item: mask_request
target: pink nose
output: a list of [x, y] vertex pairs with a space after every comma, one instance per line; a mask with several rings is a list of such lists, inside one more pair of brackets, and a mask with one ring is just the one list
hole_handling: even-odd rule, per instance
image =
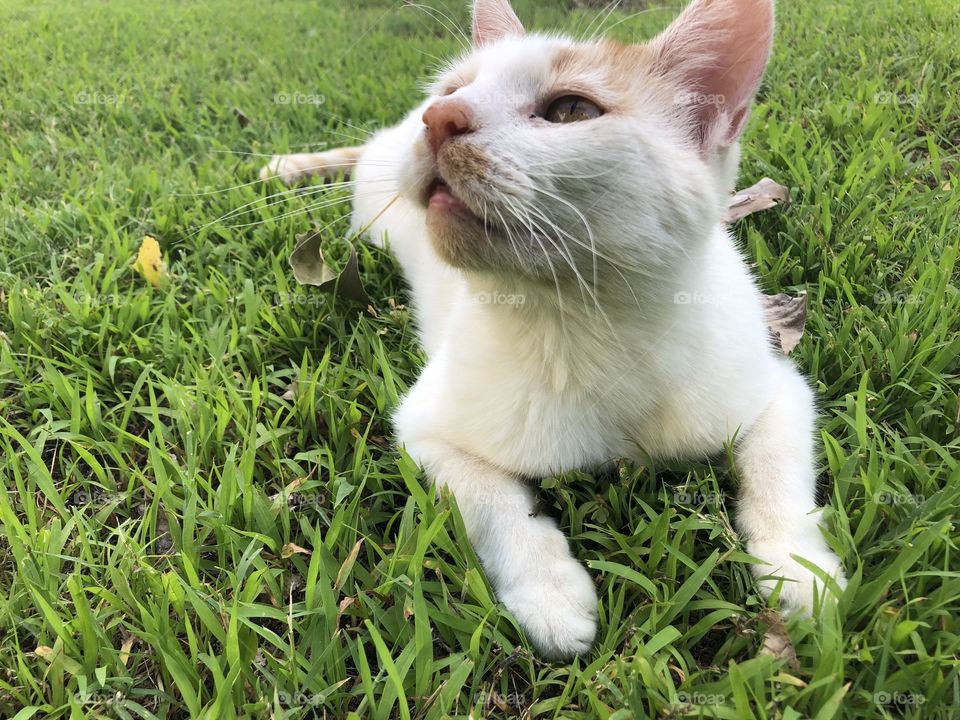
[[439, 151], [443, 144], [452, 137], [469, 133], [474, 130], [474, 119], [470, 108], [463, 100], [440, 100], [431, 105], [424, 113], [422, 119], [426, 127], [428, 141], [435, 153]]

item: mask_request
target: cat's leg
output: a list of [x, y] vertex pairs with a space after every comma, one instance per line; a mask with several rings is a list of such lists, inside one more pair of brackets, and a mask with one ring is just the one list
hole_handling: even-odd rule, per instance
[[311, 176], [317, 175], [327, 178], [335, 177], [341, 173], [348, 175], [359, 159], [364, 148], [360, 146], [340, 148], [318, 153], [302, 153], [274, 156], [268, 164], [261, 169], [260, 176], [263, 181], [278, 176], [285, 184], [292, 185], [298, 183]]
[[801, 557], [819, 567], [844, 586], [845, 579], [840, 561], [827, 544], [819, 526], [820, 514], [816, 506], [814, 450], [815, 412], [812, 392], [798, 372], [783, 361], [778, 369], [774, 399], [738, 445], [735, 459], [741, 482], [737, 518], [739, 527], [746, 537], [748, 553], [765, 562], [752, 568], [766, 597], [783, 581], [779, 597], [781, 605], [787, 612], [813, 612], [815, 586], [819, 597], [824, 597], [824, 584], [809, 570], [796, 561], [793, 556]]
[[[517, 619], [531, 642], [542, 656], [554, 659], [564, 659], [587, 652], [593, 643], [597, 627], [597, 597], [595, 587], [587, 570], [572, 556], [566, 539], [553, 520], [537, 513], [533, 492], [521, 480], [477, 458], [439, 441], [404, 438], [403, 442], [408, 452], [425, 470], [437, 488], [447, 487], [455, 498], [471, 542], [499, 598]], [[401, 420], [397, 430], [404, 428]]]

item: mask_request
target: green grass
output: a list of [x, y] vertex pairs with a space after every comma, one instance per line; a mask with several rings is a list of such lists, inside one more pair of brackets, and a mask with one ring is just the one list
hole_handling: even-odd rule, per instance
[[[837, 610], [789, 624], [799, 667], [758, 655], [766, 617], [730, 521], [736, 482], [722, 466], [624, 467], [544, 481], [542, 503], [571, 535], [576, 554], [595, 569], [601, 600], [600, 638], [592, 655], [572, 664], [545, 664], [530, 653], [514, 620], [493, 598], [452, 505], [423, 489], [419, 471], [392, 447], [388, 415], [422, 364], [397, 266], [385, 253], [364, 246], [360, 263], [376, 312], [296, 287], [285, 262], [296, 233], [332, 222], [331, 238], [346, 230], [346, 204], [308, 212], [310, 197], [287, 192], [270, 208], [263, 199], [280, 188], [253, 183], [263, 153], [340, 144], [400, 118], [418, 97], [418, 81], [458, 44], [426, 13], [381, 2], [215, 0], [182, 2], [8, 0], [0, 10], [4, 39], [0, 62], [0, 473], [0, 717], [229, 718], [516, 716], [534, 717], [939, 718], [960, 716], [960, 471], [958, 429], [960, 141], [960, 10], [954, 0], [781, 1], [776, 54], [746, 136], [743, 181], [768, 175], [792, 187], [795, 206], [751, 217], [737, 227], [766, 290], [810, 293], [808, 333], [794, 355], [816, 384], [822, 411], [822, 488], [832, 543], [844, 560], [851, 582]], [[159, 238], [172, 272], [168, 288], [154, 291], [129, 265], [146, 234]], [[594, 13], [531, 0], [516, 6], [537, 27], [584, 28]], [[649, 38], [678, 10], [656, 8], [615, 28], [621, 38]]]

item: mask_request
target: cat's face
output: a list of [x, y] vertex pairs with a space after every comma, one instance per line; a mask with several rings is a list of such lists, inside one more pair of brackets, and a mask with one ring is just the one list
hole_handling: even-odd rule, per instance
[[744, 21], [744, 13], [770, 9], [769, 0], [697, 0], [675, 24], [650, 44], [583, 43], [542, 36], [526, 36], [505, 0], [478, 0], [474, 12], [475, 49], [436, 79], [423, 119], [424, 131], [411, 148], [403, 179], [404, 193], [425, 206], [431, 239], [442, 259], [459, 268], [537, 277], [553, 282], [595, 280], [596, 267], [631, 268], [653, 274], [684, 254], [684, 243], [696, 243], [716, 225], [730, 182], [730, 147], [735, 144], [768, 54], [772, 12], [765, 22], [749, 21], [746, 33], [758, 35], [732, 48], [729, 22]]

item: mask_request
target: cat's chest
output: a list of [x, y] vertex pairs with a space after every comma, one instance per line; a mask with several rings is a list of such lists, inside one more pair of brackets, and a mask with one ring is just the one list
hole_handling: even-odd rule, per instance
[[635, 454], [636, 442], [646, 435], [639, 431], [660, 405], [664, 382], [644, 380], [638, 363], [633, 367], [622, 358], [593, 356], [589, 362], [556, 352], [522, 354], [504, 347], [493, 350], [488, 346], [461, 343], [447, 346], [429, 363], [409, 400], [432, 407], [450, 443], [512, 471], [532, 476], [543, 476], [602, 463], [613, 458]]
[[479, 320], [471, 324], [455, 314], [451, 328], [459, 328], [428, 364], [409, 400], [422, 406], [450, 443], [511, 471], [532, 476], [543, 476], [596, 465], [617, 458], [675, 457], [698, 456], [721, 450], [724, 442], [754, 420], [768, 392], [759, 365], [745, 361], [753, 352], [716, 349], [710, 356], [677, 332], [623, 334], [617, 343], [578, 342], [567, 335], [526, 337], [495, 331]]

